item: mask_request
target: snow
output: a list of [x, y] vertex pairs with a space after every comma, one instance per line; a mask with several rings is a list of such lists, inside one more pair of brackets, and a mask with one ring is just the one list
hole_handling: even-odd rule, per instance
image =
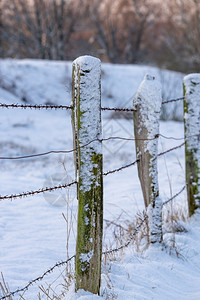
[[[160, 82], [156, 80], [155, 76], [150, 75], [146, 75], [139, 87], [134, 99], [133, 104], [134, 108], [138, 111], [139, 116], [137, 119], [140, 124], [135, 124], [137, 131], [137, 138], [142, 139], [147, 139], [146, 141], [142, 141], [138, 143], [137, 157], [146, 160], [141, 156], [145, 156], [145, 152], [149, 152], [150, 156], [149, 168], [150, 168], [148, 176], [150, 177], [149, 182], [151, 182], [151, 192], [150, 201], [152, 201], [148, 208], [149, 223], [150, 233], [150, 239], [151, 243], [161, 242], [162, 238], [162, 203], [160, 197], [158, 197], [159, 191], [158, 184], [157, 161], [156, 157], [158, 153], [158, 139], [154, 137], [159, 136], [159, 125], [160, 113], [162, 98], [162, 88]], [[149, 204], [149, 198], [145, 201]], [[148, 134], [144, 133], [145, 128]], [[144, 169], [143, 174], [146, 173]], [[141, 164], [141, 168], [144, 166]]]
[[[200, 74], [191, 74], [189, 75], [184, 77], [184, 84], [186, 92], [185, 94], [185, 98], [186, 104], [188, 107], [188, 111], [189, 112], [184, 115], [187, 134], [186, 138], [191, 137], [187, 139], [187, 144], [188, 150], [191, 150], [196, 149], [196, 151], [194, 151], [194, 157], [198, 162], [199, 167], [200, 165], [200, 149], [199, 145], [200, 123], [200, 104], [199, 106], [200, 98]], [[192, 116], [192, 118], [189, 118], [188, 113]]]
[[[80, 153], [81, 164], [79, 177], [81, 177], [81, 189], [84, 191], [89, 191], [93, 182], [95, 178], [93, 172], [94, 164], [92, 161], [92, 157], [94, 153], [98, 154], [102, 154], [102, 147], [101, 143], [97, 139], [102, 139], [101, 132], [101, 126], [100, 122], [101, 118], [100, 110], [99, 109], [101, 105], [100, 80], [101, 74], [101, 63], [99, 59], [93, 58], [89, 56], [83, 56], [76, 59], [73, 63], [74, 69], [75, 85], [75, 101], [74, 99], [75, 107], [75, 114], [77, 114], [77, 105], [80, 110], [80, 121], [81, 125], [78, 134], [78, 138], [80, 146], [87, 145], [83, 148], [81, 148]], [[98, 182], [95, 182], [95, 185], [98, 185]], [[76, 99], [80, 96], [80, 100]], [[95, 141], [90, 143], [93, 139]], [[75, 119], [76, 123], [78, 121]], [[77, 123], [75, 126], [77, 127]]]
[[[187, 149], [192, 151], [194, 159], [196, 162], [199, 168], [200, 168], [200, 104], [199, 106], [200, 100], [200, 74], [191, 74], [184, 77], [185, 97], [185, 104], [187, 107], [187, 111], [184, 115], [184, 121], [186, 129]], [[199, 205], [200, 199], [199, 201], [200, 195], [200, 171], [199, 169], [198, 175], [198, 191], [196, 195], [195, 195], [197, 206]]]
[[[58, 261], [64, 260], [75, 253], [77, 199], [76, 201], [76, 186], [71, 186], [69, 189], [35, 196], [9, 201], [0, 201], [1, 210], [0, 235], [1, 240], [0, 257], [0, 268], [11, 291], [23, 287], [31, 280], [41, 275]], [[188, 232], [175, 233], [175, 250], [171, 249], [172, 234], [165, 230], [164, 239], [166, 247], [162, 249], [154, 247], [147, 250], [142, 248], [138, 253], [131, 243], [127, 249], [117, 255], [115, 260], [102, 264], [102, 282], [101, 293], [104, 299], [134, 299], [139, 300], [150, 299], [159, 300], [172, 299], [195, 300], [200, 298], [199, 270], [200, 260], [200, 218], [198, 212], [184, 224]], [[38, 110], [4, 109], [0, 108], [0, 157], [24, 155], [52, 150], [67, 150], [73, 148], [70, 111], [60, 110], [53, 111]], [[6, 103], [21, 103], [21, 98], [25, 95], [27, 100], [33, 103], [41, 103], [52, 102], [60, 104], [69, 104], [71, 100], [69, 91], [67, 94], [66, 83], [70, 91], [71, 63], [28, 60], [1, 60], [0, 65], [1, 82], [4, 88], [0, 88], [0, 100]], [[74, 162], [72, 154], [51, 154], [51, 155], [35, 159], [17, 160], [2, 160], [0, 165], [1, 195], [21, 192], [65, 182], [74, 179]], [[124, 226], [133, 220], [137, 212], [144, 210], [144, 205], [136, 167], [135, 165], [120, 172], [104, 177], [104, 219], [116, 222]], [[136, 91], [145, 73], [149, 73], [150, 67], [141, 66], [125, 66], [102, 64], [102, 106], [112, 106], [131, 107], [133, 98], [126, 102]], [[165, 201], [180, 190], [185, 183], [184, 147], [158, 158], [158, 173], [161, 199]], [[103, 143], [104, 171], [111, 170], [136, 160], [134, 141], [119, 141], [111, 140]], [[41, 281], [32, 285], [23, 295], [23, 299], [36, 300], [40, 291], [41, 299], [47, 298], [37, 287], [43, 285], [46, 289], [50, 283], [57, 294], [61, 293], [63, 277], [67, 271], [65, 266], [56, 269]], [[102, 116], [103, 128], [103, 137], [113, 136], [134, 137], [132, 120], [110, 118], [110, 113], [105, 112]], [[184, 138], [183, 122], [160, 121], [160, 133], [169, 137]], [[74, 294], [73, 282], [64, 300], [103, 299], [84, 291]], [[112, 233], [114, 227], [107, 227], [104, 220], [104, 248], [117, 245]], [[182, 141], [159, 137], [159, 152], [163, 151], [180, 144]], [[187, 215], [186, 190], [173, 201], [173, 209], [183, 210]], [[175, 97], [181, 96], [181, 83], [177, 88]], [[174, 78], [176, 74], [168, 72], [166, 76]], [[153, 68], [157, 75], [161, 72], [157, 69]], [[170, 206], [165, 207], [166, 215]], [[179, 80], [184, 75], [177, 74]], [[21, 299], [17, 294], [13, 299]], [[177, 250], [179, 257], [174, 254]]]

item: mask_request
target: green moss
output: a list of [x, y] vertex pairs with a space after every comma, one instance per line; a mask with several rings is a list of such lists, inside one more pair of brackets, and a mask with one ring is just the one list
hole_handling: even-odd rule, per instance
[[[87, 191], [82, 190], [83, 184], [83, 179], [80, 175], [80, 169], [82, 168], [83, 162], [81, 159], [82, 153], [85, 149], [79, 147], [76, 152], [76, 162], [77, 166], [76, 171], [79, 176], [79, 180], [77, 192], [78, 202], [77, 238], [76, 249], [76, 260], [75, 264], [76, 284], [76, 291], [79, 289], [83, 289], [96, 294], [100, 292], [101, 268], [102, 242], [103, 226], [103, 186], [102, 163], [102, 155], [94, 153], [88, 155], [88, 160], [90, 160], [94, 166], [91, 172], [92, 177], [90, 189]], [[80, 70], [79, 66], [77, 68], [73, 67], [73, 73], [72, 94], [73, 100], [72, 121], [75, 134], [74, 135], [74, 140], [76, 139], [75, 143], [79, 146], [79, 140], [80, 128], [82, 132], [87, 133], [87, 129], [84, 128], [83, 117], [84, 112], [80, 112], [81, 94], [81, 88], [80, 83], [82, 75], [83, 76], [90, 71], [86, 70]], [[91, 252], [92, 254], [89, 260], [84, 260], [84, 254], [86, 255]], [[75, 86], [75, 79], [78, 75], [78, 81]], [[76, 86], [76, 98], [75, 95], [75, 88]]]
[[187, 146], [187, 142], [186, 144], [186, 149], [185, 153], [186, 157], [186, 178], [187, 190], [188, 208], [189, 212], [189, 216], [193, 215], [196, 209], [199, 208], [200, 208], [200, 199], [198, 189], [198, 178], [200, 173], [200, 169], [198, 165], [198, 161], [194, 159], [194, 152], [190, 150], [188, 150]]
[[[99, 293], [101, 273], [101, 260], [102, 244], [103, 222], [103, 197], [102, 162], [102, 155], [97, 154], [93, 154], [92, 161], [98, 166], [93, 168], [92, 172], [95, 177], [89, 191], [82, 191], [81, 189], [82, 181], [80, 177], [78, 199], [79, 200], [78, 217], [77, 241], [76, 256], [77, 256], [76, 263], [76, 289], [85, 289], [94, 293]], [[93, 255], [89, 263], [87, 262], [83, 262], [80, 258], [81, 253], [88, 253], [93, 250]]]

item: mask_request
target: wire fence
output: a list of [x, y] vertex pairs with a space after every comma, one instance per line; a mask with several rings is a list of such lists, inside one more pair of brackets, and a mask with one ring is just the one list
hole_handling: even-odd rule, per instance
[[[54, 191], [60, 189], [67, 188], [78, 183], [75, 180], [70, 183], [56, 186], [50, 187], [41, 188], [37, 190], [24, 192], [15, 194], [0, 196], [0, 201], [7, 200], [12, 200], [25, 197], [43, 193], [48, 192]], [[74, 255], [64, 261], [59, 262], [47, 270], [40, 276], [30, 281], [27, 285], [22, 288], [19, 288], [12, 292], [10, 292], [1, 297], [0, 296], [0, 300], [6, 299], [20, 293], [27, 291], [33, 284], [42, 280], [46, 276], [52, 272], [58, 267], [68, 264], [76, 256]], [[72, 106], [60, 105], [34, 105], [12, 104], [8, 104], [0, 103], [0, 107], [9, 109], [9, 108], [13, 109], [17, 108], [26, 109], [52, 109], [57, 109], [68, 110], [73, 108]], [[65, 154], [70, 153], [79, 150], [76, 148], [69, 150], [53, 150], [41, 153], [33, 154], [22, 156], [11, 157], [1, 156], [0, 160], [15, 160], [22, 159], [39, 157], [51, 154], [56, 154], [61, 153]], [[113, 253], [121, 250], [129, 246], [131, 242], [139, 231], [146, 220], [147, 220], [148, 216], [146, 215], [136, 227], [126, 243], [121, 245], [118, 247], [101, 252], [105, 255]], [[162, 134], [158, 134], [153, 138], [144, 140], [152, 140], [156, 139], [160, 137], [167, 139], [180, 140], [184, 140], [184, 142], [179, 145], [162, 152], [158, 154], [156, 158], [159, 157], [184, 146], [186, 141], [185, 138], [178, 138], [170, 136], [166, 136]], [[135, 141], [135, 138], [130, 138], [114, 136], [106, 138], [99, 139], [95, 139], [85, 144], [80, 146], [79, 148], [88, 146], [95, 141], [103, 142], [105, 141], [114, 140]], [[132, 166], [136, 165], [139, 159], [137, 159], [130, 163], [120, 167], [103, 173], [103, 176], [105, 176], [116, 173]], [[132, 112], [136, 109], [127, 108], [102, 107], [101, 111], [111, 111]], [[163, 203], [163, 206], [170, 202], [176, 198], [185, 190], [186, 186], [183, 186], [179, 192]], [[178, 101], [183, 100], [183, 97], [180, 98], [163, 101], [162, 104], [165, 104]]]
[[[73, 106], [69, 105], [70, 106], [64, 105], [53, 105], [33, 104], [35, 105], [27, 104], [17, 104], [11, 103], [13, 104], [0, 103], [0, 107], [3, 108], [7, 108], [7, 109], [11, 108], [32, 109], [39, 110], [44, 109], [48, 110], [48, 109], [52, 110], [53, 109], [62, 109], [69, 110], [73, 109]], [[125, 108], [107, 107], [101, 107], [101, 110], [104, 111], [113, 111], [128, 112], [132, 112], [137, 110], [133, 108]], [[167, 100], [162, 102], [162, 104], [168, 104], [168, 103], [180, 101], [184, 99], [184, 97], [179, 97], [179, 98]]]
[[[49, 192], [69, 187], [72, 185], [77, 184], [77, 180], [76, 182], [75, 180], [68, 184], [67, 184], [50, 187], [41, 188], [37, 190], [33, 191], [29, 191], [16, 194], [7, 195], [3, 196], [0, 196], [0, 201], [5, 200], [12, 200], [18, 198], [23, 198], [28, 196], [32, 196], [36, 194], [44, 193], [48, 191]], [[139, 162], [139, 159], [136, 159], [136, 160], [126, 165], [120, 167], [113, 170], [108, 171], [103, 173], [103, 176], [106, 176], [123, 170], [134, 165], [138, 162]], [[184, 143], [162, 152], [158, 154], [156, 158], [166, 154], [177, 149], [182, 147], [185, 143], [184, 141]]]
[[[112, 140], [134, 141], [142, 140], [145, 141], [149, 141], [154, 140], [160, 137], [164, 138], [165, 139], [178, 140], [176, 141], [182, 140], [186, 141], [186, 138], [182, 137], [184, 138], [169, 137], [162, 134], [157, 134], [154, 138], [144, 139], [120, 137], [115, 136], [106, 138], [98, 139], [94, 139], [85, 144], [75, 148], [68, 150], [53, 150], [41, 153], [25, 155], [23, 156], [10, 157], [6, 156], [0, 156], [0, 160], [15, 160], [32, 158], [44, 156], [51, 154], [67, 154], [75, 152], [80, 149], [85, 147], [96, 141], [102, 142]], [[190, 138], [197, 135], [192, 135], [187, 138]]]
[[[20, 293], [25, 292], [35, 283], [41, 281], [43, 278], [51, 273], [57, 268], [67, 264], [73, 259], [75, 258], [75, 255], [72, 256], [66, 260], [59, 262], [58, 262], [47, 270], [40, 276], [32, 280], [27, 284], [24, 287], [16, 289], [15, 291], [7, 293], [7, 294], [1, 297], [0, 296], [0, 300], [3, 300], [13, 296]], [[142, 226], [148, 218], [148, 215], [145, 215], [145, 216], [136, 227], [126, 243], [123, 244], [118, 247], [103, 251], [102, 254], [105, 255], [118, 252], [123, 249], [128, 247], [134, 239], [136, 235], [142, 227]], [[180, 191], [173, 196], [169, 199], [163, 203], [163, 206], [170, 202], [176, 198], [185, 190], [186, 186], [183, 186]]]

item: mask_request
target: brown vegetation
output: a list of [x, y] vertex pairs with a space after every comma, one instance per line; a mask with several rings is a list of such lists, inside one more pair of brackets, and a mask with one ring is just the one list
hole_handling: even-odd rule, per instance
[[0, 0], [0, 57], [6, 57], [23, 58], [27, 57], [34, 58], [64, 60], [72, 60], [80, 55], [87, 54], [94, 55], [105, 61], [116, 63], [149, 63], [172, 69], [188, 72], [200, 72], [200, 0], [166, 0], [164, 4], [160, 1], [152, 0], [58, 0]]

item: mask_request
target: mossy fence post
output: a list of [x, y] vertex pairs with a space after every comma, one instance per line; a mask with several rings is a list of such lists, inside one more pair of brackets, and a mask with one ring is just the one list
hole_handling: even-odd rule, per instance
[[150, 75], [146, 75], [144, 79], [140, 85], [133, 102], [134, 108], [135, 110], [133, 114], [136, 151], [137, 159], [139, 159], [137, 164], [138, 168], [138, 173], [142, 189], [144, 199], [145, 207], [148, 208], [149, 226], [150, 234], [149, 238], [151, 243], [160, 243], [162, 240], [162, 203], [159, 197], [158, 177], [157, 166], [158, 143], [159, 131], [159, 121], [162, 98], [161, 93], [161, 86], [160, 82]]
[[101, 276], [102, 237], [103, 229], [103, 186], [102, 163], [101, 111], [101, 63], [99, 59], [88, 56], [83, 56], [78, 58], [73, 62], [72, 81], [72, 97], [73, 101], [72, 118], [72, 122], [74, 138], [74, 145], [77, 150], [75, 153], [75, 166], [77, 179], [78, 217], [76, 251], [75, 271], [76, 281], [75, 287], [76, 291], [82, 289], [89, 291], [95, 294], [99, 294], [100, 290]]
[[184, 83], [183, 81], [184, 91], [184, 117], [185, 139], [185, 158], [186, 176], [187, 196], [189, 216], [191, 216], [195, 211], [195, 209], [200, 208], [200, 74], [191, 74], [184, 77]]

